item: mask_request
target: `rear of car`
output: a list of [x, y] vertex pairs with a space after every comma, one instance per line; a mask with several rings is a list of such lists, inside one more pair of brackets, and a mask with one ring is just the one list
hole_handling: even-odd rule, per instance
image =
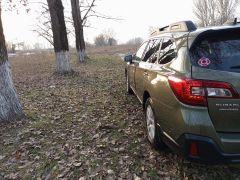
[[190, 33], [188, 39], [188, 52], [186, 56], [191, 67], [191, 77], [184, 78], [173, 76], [168, 77], [170, 86], [175, 96], [182, 105], [180, 105], [183, 120], [185, 123], [185, 131], [177, 141], [181, 146], [186, 157], [191, 160], [213, 163], [240, 163], [240, 27], [232, 26], [223, 27], [216, 28], [211, 28]]
[[[188, 160], [213, 164], [224, 163], [240, 163], [240, 26], [237, 25], [216, 27], [200, 29], [196, 29], [192, 22], [187, 21], [172, 24], [166, 27], [162, 28], [152, 37], [141, 46], [135, 55], [126, 57], [128, 64], [126, 71], [127, 92], [134, 92], [142, 104], [145, 112], [146, 130], [148, 139], [152, 146], [160, 148], [166, 145], [175, 151], [179, 152], [185, 156]], [[152, 51], [149, 45], [155, 45], [151, 42], [158, 42], [160, 45], [155, 48], [157, 56], [153, 56], [158, 60], [152, 61], [151, 56], [145, 59], [146, 55]]]

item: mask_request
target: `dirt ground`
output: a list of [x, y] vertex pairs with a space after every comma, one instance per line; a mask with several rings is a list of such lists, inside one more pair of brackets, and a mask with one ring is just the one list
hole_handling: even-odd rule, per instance
[[72, 76], [60, 76], [53, 73], [55, 68], [53, 53], [47, 53], [28, 56], [19, 55], [10, 59], [15, 84], [27, 119], [17, 122], [0, 124], [0, 179], [120, 179], [200, 179], [240, 179], [240, 171], [237, 166], [228, 166], [224, 165], [210, 166], [191, 163], [174, 154], [170, 150], [156, 151], [149, 146], [144, 129], [144, 115], [140, 104], [135, 96], [127, 95], [125, 91], [124, 62], [114, 54], [133, 50], [131, 49], [118, 50], [108, 54], [106, 50], [92, 50], [86, 63], [78, 65], [72, 55], [72, 65], [75, 72]]

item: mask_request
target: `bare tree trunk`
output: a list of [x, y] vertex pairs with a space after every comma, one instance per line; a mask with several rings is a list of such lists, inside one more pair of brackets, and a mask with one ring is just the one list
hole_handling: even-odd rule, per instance
[[83, 29], [81, 14], [79, 0], [71, 0], [72, 14], [73, 19], [74, 23], [75, 32], [76, 42], [76, 46], [78, 58], [79, 63], [80, 62], [84, 62], [85, 58], [85, 45]]
[[10, 65], [8, 61], [7, 51], [5, 43], [5, 38], [3, 32], [2, 22], [1, 17], [1, 6], [0, 9], [0, 122], [3, 121], [9, 121], [22, 118], [24, 116], [22, 108], [15, 89], [12, 79], [11, 69]]
[[61, 0], [47, 0], [49, 8], [51, 19], [52, 29], [53, 33], [53, 37], [54, 47], [56, 58], [57, 72], [60, 73], [70, 73], [72, 70], [70, 65], [69, 54], [69, 49], [67, 35], [66, 27], [64, 17], [64, 9]]

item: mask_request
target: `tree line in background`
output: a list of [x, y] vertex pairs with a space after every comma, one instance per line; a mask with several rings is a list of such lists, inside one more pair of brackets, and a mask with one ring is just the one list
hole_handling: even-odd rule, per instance
[[[195, 23], [198, 27], [202, 27], [213, 26], [222, 25], [226, 22], [230, 20], [231, 20], [238, 15], [237, 12], [237, 8], [239, 8], [239, 6], [240, 0], [193, 0], [193, 12], [195, 16], [196, 20]], [[149, 29], [149, 35], [151, 35], [156, 29], [157, 28], [151, 26]]]
[[235, 16], [236, 16], [236, 11], [238, 7], [240, 0], [194, 0], [194, 4], [193, 11], [197, 19], [197, 24], [201, 27], [212, 26], [221, 25]]
[[115, 38], [115, 33], [113, 29], [108, 29], [106, 30], [102, 33], [98, 35], [98, 36], [94, 38], [94, 44], [97, 46], [110, 46], [117, 45], [117, 40]]

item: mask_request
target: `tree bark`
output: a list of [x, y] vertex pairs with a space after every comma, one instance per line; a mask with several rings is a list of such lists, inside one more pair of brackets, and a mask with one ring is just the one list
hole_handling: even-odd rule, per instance
[[57, 72], [62, 74], [69, 73], [72, 71], [70, 64], [69, 55], [69, 50], [67, 34], [65, 22], [64, 17], [64, 9], [61, 0], [47, 0], [49, 8], [51, 20], [52, 29], [53, 33], [53, 39], [54, 47], [56, 58]]
[[74, 22], [75, 33], [76, 41], [76, 45], [78, 60], [79, 63], [84, 62], [86, 54], [85, 53], [85, 43], [83, 29], [81, 13], [80, 8], [79, 0], [71, 0], [72, 13], [72, 17]]
[[24, 116], [22, 108], [15, 89], [12, 78], [11, 69], [8, 59], [7, 51], [5, 43], [5, 38], [3, 32], [2, 22], [1, 17], [1, 6], [0, 8], [0, 122], [7, 121], [16, 120], [20, 119]]

